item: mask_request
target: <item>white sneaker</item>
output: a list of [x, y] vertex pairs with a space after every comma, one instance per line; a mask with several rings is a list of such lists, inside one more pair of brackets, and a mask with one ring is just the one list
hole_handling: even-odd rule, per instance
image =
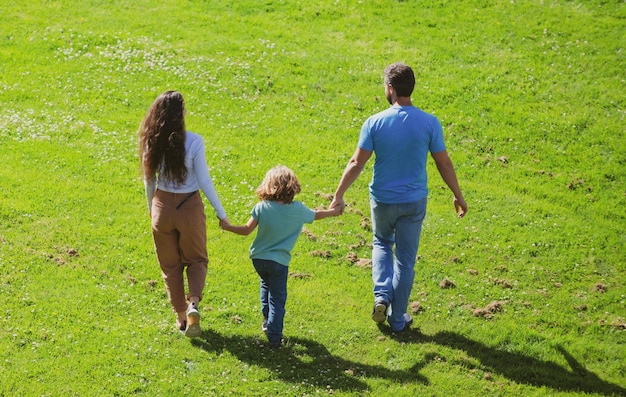
[[372, 312], [372, 320], [378, 323], [384, 323], [387, 317], [387, 309], [388, 307], [386, 302], [382, 301], [377, 301], [374, 306]]
[[200, 325], [200, 314], [195, 304], [191, 303], [188, 308], [187, 313], [187, 327], [184, 333], [186, 337], [194, 338], [200, 336], [202, 332]]

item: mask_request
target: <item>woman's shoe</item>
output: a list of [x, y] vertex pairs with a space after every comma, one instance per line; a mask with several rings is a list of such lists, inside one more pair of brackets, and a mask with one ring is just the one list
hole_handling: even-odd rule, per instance
[[187, 312], [187, 326], [184, 333], [186, 337], [194, 338], [200, 336], [202, 332], [200, 325], [200, 314], [195, 303], [192, 302], [189, 306]]

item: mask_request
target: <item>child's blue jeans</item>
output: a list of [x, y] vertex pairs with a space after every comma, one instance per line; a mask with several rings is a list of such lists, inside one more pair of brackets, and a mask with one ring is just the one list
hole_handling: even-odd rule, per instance
[[289, 268], [274, 261], [259, 259], [252, 259], [253, 264], [260, 277], [260, 293], [261, 311], [264, 318], [267, 318], [267, 337], [271, 345], [276, 345], [281, 343], [285, 311], [285, 305], [287, 297], [287, 286], [288, 272]]

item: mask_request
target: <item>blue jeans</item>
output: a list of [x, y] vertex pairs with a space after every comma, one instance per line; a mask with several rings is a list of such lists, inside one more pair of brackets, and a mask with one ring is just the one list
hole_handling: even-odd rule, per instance
[[386, 204], [370, 199], [373, 232], [372, 269], [373, 289], [375, 301], [386, 301], [392, 308], [387, 320], [393, 331], [400, 331], [405, 327], [403, 315], [406, 311], [414, 280], [414, 267], [417, 255], [422, 225], [426, 212], [427, 198], [416, 202], [399, 204]]
[[289, 268], [274, 261], [259, 259], [252, 259], [253, 264], [260, 278], [260, 293], [261, 311], [264, 318], [267, 318], [267, 336], [270, 344], [280, 344], [283, 330], [285, 310], [285, 305], [287, 297], [287, 286], [288, 272]]

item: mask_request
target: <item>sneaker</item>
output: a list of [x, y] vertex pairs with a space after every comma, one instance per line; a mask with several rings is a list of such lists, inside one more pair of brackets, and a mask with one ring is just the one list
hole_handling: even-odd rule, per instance
[[200, 325], [200, 314], [195, 303], [192, 302], [189, 306], [187, 312], [187, 327], [185, 331], [185, 336], [192, 338], [200, 336], [202, 332]]
[[395, 333], [400, 333], [404, 331], [409, 329], [413, 322], [413, 319], [411, 315], [407, 313], [404, 313], [403, 317], [404, 321], [405, 322], [403, 327], [400, 330], [396, 331], [392, 331]]
[[261, 326], [262, 332], [267, 333], [268, 325], [268, 320], [267, 318], [263, 318], [262, 327]]
[[382, 323], [386, 320], [387, 314], [387, 303], [383, 301], [379, 301], [377, 302], [376, 302], [373, 308], [372, 315], [372, 320], [378, 323]]
[[187, 322], [185, 319], [180, 325], [178, 328], [181, 333], [184, 335], [187, 327]]

